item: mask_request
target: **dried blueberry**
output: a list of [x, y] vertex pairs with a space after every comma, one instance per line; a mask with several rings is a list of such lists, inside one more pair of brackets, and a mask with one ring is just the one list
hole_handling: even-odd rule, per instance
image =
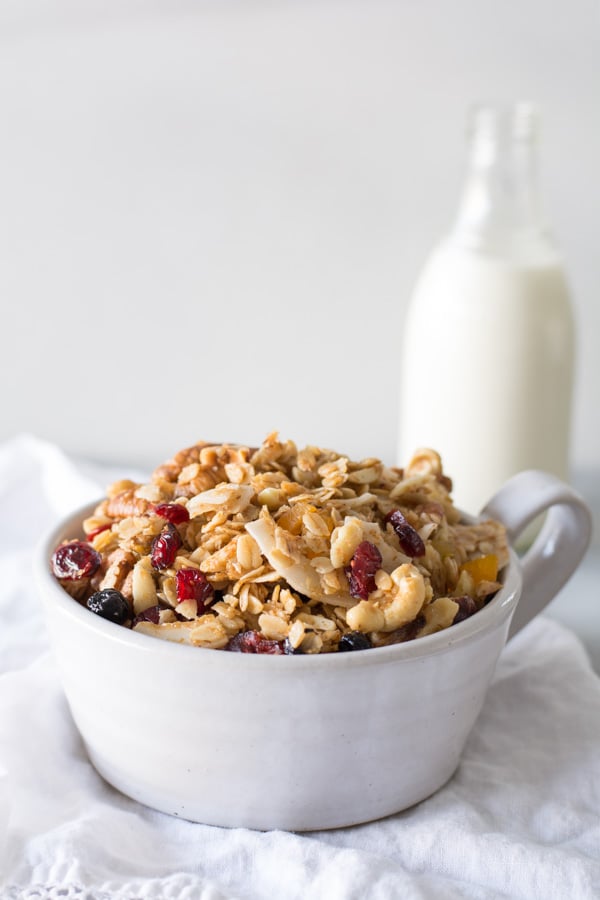
[[89, 609], [96, 614], [108, 620], [122, 625], [126, 620], [130, 618], [130, 610], [129, 603], [121, 592], [112, 588], [108, 588], [97, 592], [91, 595], [88, 599], [86, 604]]
[[283, 653], [286, 655], [300, 655], [304, 652], [299, 648], [294, 648], [290, 642], [289, 638], [286, 638], [283, 643]]
[[367, 635], [357, 631], [351, 631], [341, 637], [338, 646], [338, 651], [341, 652], [355, 651], [368, 649], [372, 647], [371, 641]]

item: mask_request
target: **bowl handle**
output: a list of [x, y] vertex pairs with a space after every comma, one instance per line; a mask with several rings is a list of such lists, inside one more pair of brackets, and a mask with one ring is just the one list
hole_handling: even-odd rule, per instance
[[543, 513], [547, 513], [544, 523], [534, 542], [521, 559], [523, 581], [522, 594], [511, 624], [509, 638], [519, 631], [551, 601], [572, 575], [586, 552], [592, 534], [592, 520], [590, 511], [579, 494], [555, 476], [539, 470], [526, 470], [512, 477], [492, 498], [482, 510], [481, 517], [499, 519], [506, 527], [510, 542], [514, 543], [526, 526]]

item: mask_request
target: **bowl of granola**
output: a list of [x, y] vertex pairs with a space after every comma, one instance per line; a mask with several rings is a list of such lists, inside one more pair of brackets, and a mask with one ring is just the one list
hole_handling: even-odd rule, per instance
[[[507, 483], [476, 518], [465, 514], [452, 503], [452, 485], [435, 450], [419, 449], [403, 468], [385, 466], [377, 457], [355, 461], [341, 453], [311, 446], [301, 449], [272, 433], [259, 448], [200, 442], [157, 468], [145, 485], [123, 480], [109, 487], [106, 497], [61, 522], [40, 546], [35, 571], [65, 692], [76, 725], [97, 771], [122, 792], [152, 807], [191, 820], [215, 825], [306, 830], [339, 827], [386, 816], [422, 800], [444, 784], [455, 770], [509, 632], [518, 630], [553, 597], [577, 566], [590, 540], [588, 508], [571, 488], [544, 472], [523, 472]], [[527, 524], [545, 511], [548, 516], [534, 545], [521, 561], [510, 545]]]

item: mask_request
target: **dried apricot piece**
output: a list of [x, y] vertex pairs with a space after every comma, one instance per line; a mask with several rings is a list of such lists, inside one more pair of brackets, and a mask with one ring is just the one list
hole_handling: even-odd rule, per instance
[[498, 557], [494, 554], [489, 554], [465, 562], [461, 567], [460, 572], [464, 571], [468, 573], [476, 584], [485, 581], [493, 582], [497, 580], [498, 570]]

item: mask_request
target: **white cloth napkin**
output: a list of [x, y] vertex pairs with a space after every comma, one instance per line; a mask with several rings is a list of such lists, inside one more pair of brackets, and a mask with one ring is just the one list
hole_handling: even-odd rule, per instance
[[30, 569], [32, 549], [43, 531], [72, 508], [102, 493], [108, 481], [133, 473], [77, 464], [43, 441], [24, 435], [0, 447], [0, 867], [0, 896], [6, 900], [136, 898], [214, 900], [226, 898], [290, 898], [301, 900], [365, 900], [511, 897], [526, 900], [584, 900], [600, 897], [600, 685], [578, 640], [563, 627], [543, 617], [534, 622], [505, 649], [481, 715], [470, 738], [457, 774], [437, 795], [407, 811], [378, 822], [342, 830], [305, 834], [224, 829], [189, 823], [145, 808], [109, 787], [90, 765], [62, 695]]

